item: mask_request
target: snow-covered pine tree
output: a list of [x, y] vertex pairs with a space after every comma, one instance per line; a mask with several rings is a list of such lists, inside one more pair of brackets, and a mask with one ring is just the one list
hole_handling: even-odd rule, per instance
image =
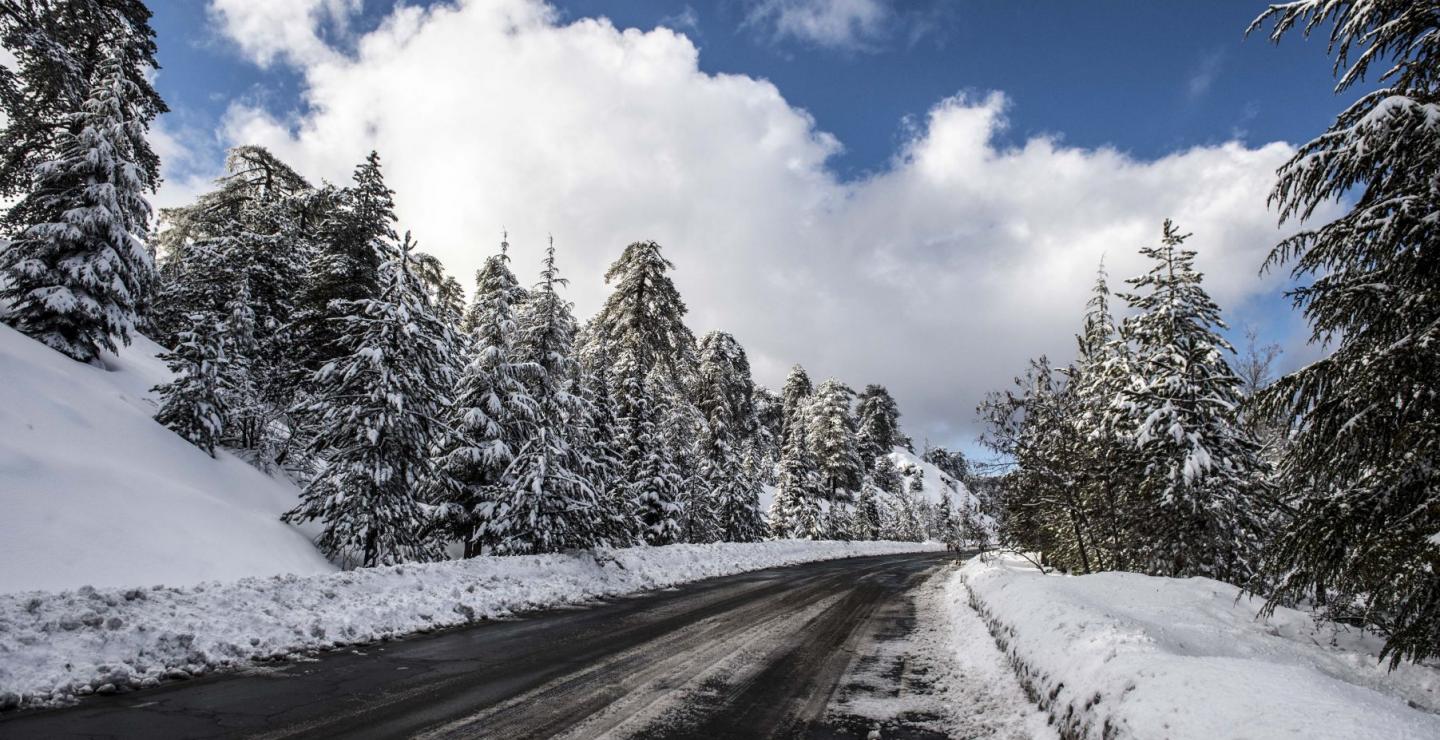
[[438, 412], [451, 404], [447, 396], [454, 380], [449, 349], [455, 345], [449, 328], [431, 306], [422, 284], [410, 270], [409, 236], [381, 265], [379, 296], [357, 301], [337, 301], [329, 305], [342, 315], [343, 330], [339, 334], [340, 357], [320, 367], [312, 382], [314, 393], [299, 411], [316, 432], [312, 444], [322, 461], [320, 471], [302, 492], [300, 503], [283, 517], [290, 522], [322, 519], [325, 527], [317, 543], [328, 556], [338, 559], [356, 558], [363, 567], [426, 559], [438, 555], [438, 543], [429, 535], [428, 510], [415, 495], [418, 484], [431, 476], [429, 449], [436, 437]]
[[385, 184], [378, 153], [373, 151], [355, 169], [351, 187], [330, 194], [334, 203], [324, 211], [324, 219], [317, 227], [317, 246], [307, 271], [296, 321], [301, 339], [300, 348], [305, 351], [305, 367], [314, 370], [344, 354], [342, 328], [345, 324], [343, 310], [332, 308], [333, 302], [375, 299], [380, 291], [379, 268], [390, 246], [396, 241], [393, 193]]
[[[626, 486], [637, 498], [633, 501], [641, 515], [645, 539], [653, 544], [674, 542], [681, 537], [684, 483], [674, 461], [686, 451], [671, 448], [682, 441], [675, 436], [676, 404], [689, 404], [680, 395], [695, 364], [694, 336], [682, 321], [687, 309], [667, 272], [674, 268], [657, 243], [650, 241], [631, 243], [606, 272], [606, 281], [615, 287], [588, 329], [586, 356], [602, 359], [608, 371], [609, 390], [616, 403], [618, 425], [622, 436], [624, 469], [631, 477]], [[585, 364], [601, 364], [597, 359]]]
[[243, 146], [229, 150], [225, 173], [214, 190], [203, 194], [191, 205], [161, 210], [159, 287], [152, 320], [156, 340], [171, 345], [177, 332], [187, 327], [187, 316], [199, 312], [234, 322], [238, 317], [232, 304], [238, 301], [250, 315], [248, 341], [234, 330], [235, 342], [228, 353], [231, 364], [243, 373], [246, 400], [232, 407], [225, 444], [257, 452], [264, 461], [284, 459], [291, 441], [283, 421], [295, 398], [299, 349], [290, 330], [296, 299], [313, 247], [314, 190], [302, 177], [261, 147]]
[[224, 431], [228, 403], [223, 378], [228, 372], [225, 347], [228, 342], [226, 325], [205, 314], [194, 314], [190, 328], [180, 333], [175, 348], [160, 356], [175, 377], [172, 381], [153, 388], [160, 396], [160, 406], [155, 419], [213, 457]]
[[1130, 348], [1120, 335], [1111, 312], [1108, 279], [1102, 262], [1087, 305], [1081, 334], [1077, 336], [1077, 360], [1068, 371], [1069, 389], [1079, 410], [1069, 426], [1077, 436], [1078, 458], [1073, 463], [1079, 508], [1085, 510], [1084, 518], [1095, 531], [1089, 535], [1090, 558], [1097, 569], [1127, 569], [1132, 560], [1132, 550], [1139, 544], [1127, 530], [1150, 515], [1135, 496], [1144, 473], [1144, 465], [1133, 446], [1105, 421], [1111, 407], [1132, 375]]
[[781, 441], [783, 437], [783, 406], [779, 397], [764, 386], [755, 386], [754, 401], [757, 424], [751, 440], [755, 455], [757, 478], [761, 484], [774, 484], [776, 475], [775, 470], [779, 460]]
[[1146, 467], [1140, 493], [1149, 509], [1142, 534], [1146, 548], [1137, 565], [1149, 573], [1171, 576], [1202, 575], [1245, 584], [1258, 567], [1259, 517], [1266, 478], [1256, 444], [1234, 420], [1240, 382], [1223, 354], [1234, 350], [1217, 332], [1224, 327], [1218, 308], [1201, 286], [1202, 276], [1193, 267], [1194, 252], [1181, 247], [1188, 235], [1181, 235], [1167, 219], [1160, 244], [1140, 251], [1155, 262], [1147, 274], [1128, 281], [1136, 292], [1123, 296], [1136, 312], [1122, 323], [1122, 333], [1133, 344], [1132, 376], [1113, 403], [1108, 423], [1134, 445]]
[[851, 530], [848, 522], [849, 510], [863, 474], [863, 468], [858, 451], [854, 417], [852, 413], [854, 391], [840, 381], [832, 378], [822, 382], [816, 390], [809, 414], [807, 441], [816, 464], [824, 494], [828, 501], [829, 532], [832, 537], [842, 537]]
[[859, 395], [856, 413], [858, 420], [858, 445], [862, 464], [867, 472], [873, 468], [876, 458], [881, 455], [889, 454], [894, 447], [913, 448], [913, 442], [901, 432], [899, 424], [900, 413], [896, 402], [884, 386], [870, 383]]
[[3, 319], [17, 329], [80, 362], [96, 362], [102, 350], [116, 350], [116, 339], [127, 345], [141, 307], [154, 281], [154, 263], [144, 241], [151, 210], [145, 196], [156, 184], [138, 158], [145, 145], [147, 118], [143, 92], [135, 86], [125, 60], [112, 53], [101, 62], [88, 97], [79, 111], [65, 118], [65, 128], [56, 134], [54, 158], [36, 167], [34, 188], [11, 212], [19, 231], [0, 256], [0, 305], [8, 305]]
[[[35, 190], [39, 171], [44, 163], [59, 159], [66, 146], [65, 135], [79, 135], [74, 114], [82, 109], [112, 60], [118, 61], [132, 122], [143, 131], [167, 107], [150, 82], [156, 68], [154, 32], [150, 24], [151, 12], [141, 0], [31, 0], [0, 4], [0, 45], [14, 56], [13, 69], [0, 64], [0, 194], [0, 201], [21, 197]], [[138, 136], [130, 157], [140, 182], [159, 183], [159, 159], [142, 135]], [[0, 231], [13, 234], [38, 221], [23, 202], [3, 219]]]
[[684, 482], [676, 469], [670, 452], [664, 445], [662, 423], [670, 414], [670, 393], [656, 374], [644, 378], [627, 365], [635, 360], [623, 356], [614, 371], [625, 382], [621, 389], [624, 398], [623, 413], [619, 420], [620, 437], [626, 444], [621, 456], [628, 474], [624, 485], [626, 496], [638, 514], [641, 534], [645, 543], [653, 545], [672, 544], [681, 541], [684, 534], [682, 525], [684, 514], [683, 502]]
[[724, 332], [712, 331], [702, 338], [699, 348], [699, 374], [696, 390], [697, 404], [705, 419], [699, 434], [700, 475], [707, 494], [705, 498], [715, 539], [731, 542], [757, 541], [763, 534], [764, 523], [759, 508], [759, 481], [755, 478], [756, 464], [745, 460], [747, 443], [757, 426], [754, 405], [754, 387], [746, 354], [734, 337]]
[[818, 467], [807, 438], [809, 404], [797, 404], [792, 412], [781, 454], [776, 494], [771, 506], [769, 517], [772, 532], [776, 537], [798, 539], [823, 539], [826, 535], [825, 522], [819, 505], [824, 493]]
[[465, 558], [479, 555], [486, 544], [494, 545], [488, 518], [494, 493], [503, 488], [504, 475], [530, 433], [530, 426], [540, 413], [525, 380], [534, 373], [534, 366], [519, 362], [515, 354], [516, 325], [513, 304], [524, 294], [509, 267], [508, 244], [503, 240], [500, 252], [488, 258], [476, 278], [476, 294], [470, 311], [472, 330], [468, 361], [460, 372], [452, 403], [444, 411], [445, 432], [441, 437], [434, 460], [434, 474], [429, 485], [431, 499], [439, 502], [449, 534], [463, 543]]
[[804, 368], [797, 363], [791, 369], [782, 388], [781, 401], [782, 409], [781, 442], [782, 446], [788, 441], [794, 432], [803, 431], [808, 408], [814, 391], [813, 384]]
[[612, 547], [627, 547], [642, 541], [638, 514], [635, 504], [629, 498], [621, 468], [623, 457], [619, 446], [620, 434], [613, 401], [609, 395], [607, 384], [596, 375], [584, 373], [582, 390], [587, 401], [587, 413], [576, 429], [577, 441], [582, 450], [581, 458], [585, 466], [584, 474], [596, 491], [601, 507], [601, 512], [598, 518], [600, 536], [604, 543]]
[[1329, 31], [1329, 49], [1336, 54], [1337, 92], [1351, 90], [1378, 63], [1380, 87], [1358, 98], [1321, 136], [1302, 146], [1281, 170], [1271, 200], [1284, 220], [1308, 218], [1318, 206], [1340, 200], [1354, 205], [1343, 216], [1282, 241], [1271, 254], [1266, 267], [1292, 263], [1294, 277], [1309, 281], [1292, 294], [1309, 321], [1315, 341], [1334, 343], [1332, 354], [1279, 381], [1262, 395], [1268, 408], [1299, 420], [1280, 466], [1285, 489], [1303, 495], [1293, 527], [1280, 539], [1269, 561], [1279, 581], [1269, 606], [1305, 597], [1318, 599], [1331, 616], [1358, 617], [1387, 635], [1384, 654], [1394, 663], [1440, 656], [1440, 410], [1440, 255], [1440, 193], [1435, 186], [1440, 163], [1436, 90], [1440, 88], [1440, 4], [1433, 0], [1304, 0], [1270, 7], [1251, 27], [1274, 21], [1271, 38], [1277, 41], [1294, 28]]
[[558, 274], [553, 238], [546, 250], [540, 282], [532, 289], [520, 322], [515, 343], [516, 357], [534, 369], [525, 377], [537, 411], [527, 428], [525, 439], [491, 497], [483, 506], [487, 535], [498, 554], [529, 554], [593, 548], [602, 538], [603, 511], [597, 490], [585, 473], [595, 462], [584, 457], [584, 448], [576, 444], [578, 428], [592, 413], [587, 401], [574, 390], [579, 371], [574, 356], [575, 325], [570, 306], [556, 290], [568, 282]]

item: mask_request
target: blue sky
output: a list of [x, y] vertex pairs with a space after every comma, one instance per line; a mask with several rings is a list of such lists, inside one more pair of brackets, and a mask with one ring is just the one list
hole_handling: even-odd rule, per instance
[[[883, 166], [896, 152], [906, 118], [924, 114], [935, 101], [965, 90], [1003, 90], [1016, 101], [1007, 135], [1010, 144], [1040, 133], [1059, 135], [1077, 147], [1111, 146], [1150, 159], [1185, 147], [1237, 139], [1255, 142], [1307, 140], [1323, 129], [1348, 99], [1336, 97], [1322, 38], [1273, 45], [1261, 34], [1245, 38], [1244, 29], [1267, 3], [1232, 0], [1177, 0], [1161, 3], [1096, 0], [1092, 2], [1020, 2], [920, 0], [899, 3], [899, 15], [857, 46], [835, 46], [779, 34], [749, 18], [752, 4], [739, 0], [684, 4], [666, 0], [557, 0], [550, 3], [567, 18], [608, 17], [620, 28], [669, 26], [689, 35], [701, 49], [700, 68], [709, 73], [737, 73], [772, 80], [791, 103], [812, 113], [821, 129], [837, 135], [845, 148], [830, 164], [846, 178]], [[231, 99], [253, 98], [278, 111], [301, 107], [299, 76], [283, 65], [262, 69], [246, 60], [209, 22], [208, 4], [199, 0], [153, 2], [163, 71], [158, 84], [180, 123], [215, 126]], [[362, 14], [352, 21], [351, 31], [370, 30], [394, 8], [393, 0], [364, 0]], [[406, 5], [427, 6], [448, 0], [410, 0]]]
[[[1266, 144], [1304, 142], [1321, 131], [1348, 100], [1336, 96], [1323, 41], [1292, 37], [1279, 47], [1243, 31], [1265, 3], [1201, 0], [1164, 2], [947, 2], [887, 0], [731, 0], [688, 4], [650, 0], [555, 0], [550, 16], [518, 22], [523, 31], [472, 43], [499, 45], [524, 37], [559, 39], [581, 60], [607, 44], [652, 65], [679, 80], [669, 94], [679, 107], [720, 97], [712, 114], [729, 129], [752, 122], [776, 133], [776, 153], [747, 170], [727, 163], [754, 142], [725, 143], [703, 115], [633, 104], [661, 123], [657, 177], [693, 157], [699, 195], [658, 215], [630, 207], [637, 199], [663, 201], [668, 191], [638, 191], [599, 215], [574, 204], [602, 199], [586, 166], [595, 148], [632, 135], [634, 123], [570, 153], [565, 148], [585, 119], [535, 146], [478, 147], [474, 167], [504, 166], [545, 182], [574, 183], [567, 202], [534, 207], [535, 195], [507, 197], [504, 186], [469, 185], [462, 197], [496, 205], [464, 224], [442, 225], [417, 192], [449, 158], [431, 160], [414, 146], [399, 93], [358, 104], [368, 85], [411, 58], [453, 60], [460, 80], [418, 98], [442, 113], [452, 97], [456, 120], [495, 114], [562, 118], [580, 108], [533, 94], [566, 85], [549, 67], [505, 59], [506, 76], [523, 78], [513, 100], [466, 101], [470, 78], [486, 89], [511, 90], [468, 39], [444, 41], [440, 26], [484, 15], [477, 0], [462, 13], [410, 16], [425, 32], [392, 34], [405, 51], [357, 61], [359, 39], [391, 35], [380, 26], [396, 12], [390, 0], [365, 0], [359, 13], [325, 14], [346, 0], [167, 0], [153, 3], [162, 69], [157, 84], [174, 111], [162, 125], [184, 151], [168, 170], [172, 183], [212, 176], [238, 134], [277, 148], [311, 176], [339, 179], [370, 145], [390, 156], [403, 218], [460, 275], [479, 258], [469, 233], [507, 227], [554, 230], [575, 269], [577, 306], [587, 314], [604, 291], [595, 274], [627, 228], [675, 235], [681, 281], [699, 328], [731, 327], [759, 358], [757, 372], [770, 385], [797, 359], [857, 385], [878, 380], [895, 386], [920, 435], [972, 448], [974, 402], [1040, 352], [1066, 357], [1080, 295], [1099, 254], [1125, 278], [1135, 243], [1106, 244], [1099, 235], [1072, 249], [1049, 208], [1097, 210], [1085, 229], [1128, 236], [1138, 220], [1171, 215], [1201, 227], [1196, 248], [1233, 325], [1252, 324], [1290, 350], [1287, 363], [1303, 362], [1302, 328], [1275, 282], [1253, 278], [1276, 226], [1264, 207], [1265, 178], [1285, 156]], [[856, 241], [845, 249], [862, 274], [810, 274], [815, 258], [758, 287], [729, 289], [717, 257], [790, 227], [788, 214], [831, 222], [816, 242]], [[840, 315], [876, 284], [911, 285], [895, 275], [911, 268], [936, 274], [925, 300], [891, 298], [862, 312], [884, 317], [881, 355], [907, 354], [933, 371], [903, 370], [834, 348], [848, 336], [843, 320], [827, 325], [822, 306]], [[1037, 287], [1022, 324], [1007, 328], [995, 296], [1030, 288], [1016, 274], [1058, 272], [1062, 293]], [[607, 17], [617, 29], [673, 28], [695, 46], [698, 69], [685, 72], [686, 41], [579, 30], [578, 20]], [[799, 204], [743, 224], [751, 179], [774, 176], [775, 200]], [[720, 192], [739, 204], [723, 218], [692, 206]], [[1045, 180], [1050, 161], [1073, 182], [1060, 205]], [[717, 93], [712, 75], [738, 75], [737, 91]], [[652, 147], [640, 140], [613, 155], [633, 161]], [[988, 205], [985, 188], [1014, 189], [1003, 204]], [[316, 44], [293, 41], [295, 24], [312, 27]], [[924, 314], [930, 305], [945, 306], [951, 325]], [[523, 0], [496, 0], [514, 14], [534, 4]], [[615, 232], [602, 246], [583, 243], [590, 234]], [[955, 193], [956, 212], [948, 223], [944, 193]], [[562, 227], [594, 221], [597, 227], [571, 235]], [[375, 118], [359, 135], [344, 121]], [[1245, 203], [1233, 222], [1220, 204]], [[974, 146], [985, 163], [962, 169]], [[966, 173], [987, 181], [965, 184], [946, 179]], [[920, 386], [955, 384], [949, 397]], [[967, 303], [966, 277], [983, 286]], [[1050, 142], [1039, 152], [1020, 154], [1036, 141]], [[779, 100], [766, 98], [763, 80], [773, 84]], [[634, 80], [607, 94], [624, 98]], [[756, 320], [755, 302], [772, 308]], [[947, 172], [936, 181], [930, 159]], [[1053, 255], [1031, 245], [1055, 243]], [[889, 212], [903, 228], [884, 226]], [[767, 244], [763, 256], [787, 247]]]

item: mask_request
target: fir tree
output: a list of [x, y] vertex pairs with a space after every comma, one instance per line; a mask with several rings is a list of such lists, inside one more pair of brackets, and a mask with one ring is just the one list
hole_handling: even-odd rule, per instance
[[763, 522], [759, 509], [759, 483], [755, 476], [755, 463], [743, 460], [747, 439], [755, 430], [754, 390], [748, 359], [743, 349], [732, 336], [723, 332], [711, 332], [702, 339], [699, 349], [698, 406], [705, 419], [700, 434], [700, 476], [705, 487], [710, 520], [716, 539], [733, 542], [756, 541], [763, 532]]
[[339, 358], [320, 367], [313, 380], [314, 394], [300, 411], [317, 431], [313, 444], [323, 461], [321, 471], [303, 490], [300, 503], [284, 516], [288, 522], [322, 519], [325, 526], [317, 544], [331, 558], [359, 557], [360, 565], [368, 566], [431, 558], [439, 552], [428, 533], [427, 512], [415, 495], [417, 483], [430, 477], [429, 448], [436, 435], [436, 416], [449, 402], [445, 395], [453, 379], [448, 351], [454, 344], [447, 325], [434, 312], [418, 279], [411, 272], [408, 240], [381, 268], [379, 297], [331, 305], [343, 313]]
[[22, 220], [18, 235], [0, 254], [0, 304], [9, 304], [4, 320], [19, 330], [80, 362], [95, 362], [102, 350], [115, 351], [117, 338], [127, 344], [154, 278], [154, 263], [144, 242], [150, 210], [144, 192], [154, 190], [155, 182], [136, 158], [144, 144], [147, 117], [141, 108], [143, 95], [129, 78], [124, 61], [112, 54], [103, 62], [81, 110], [67, 119], [68, 127], [56, 135], [55, 158], [36, 168], [35, 187], [11, 212]]
[[658, 377], [641, 378], [638, 373], [623, 365], [631, 361], [627, 358], [617, 370], [618, 377], [625, 379], [626, 385], [622, 389], [626, 402], [624, 414], [620, 420], [621, 438], [627, 442], [621, 457], [630, 473], [625, 485], [626, 496], [637, 511], [643, 539], [647, 544], [657, 545], [672, 544], [682, 539], [684, 510], [682, 500], [684, 482], [676, 469], [670, 451], [665, 448], [661, 423], [670, 413], [670, 395]]
[[155, 419], [213, 457], [224, 431], [228, 406], [222, 380], [227, 373], [225, 347], [227, 340], [226, 327], [203, 314], [195, 314], [191, 328], [181, 333], [175, 349], [160, 356], [175, 377], [172, 381], [154, 388], [162, 400]]
[[[151, 185], [159, 182], [159, 159], [142, 135], [152, 120], [168, 109], [150, 81], [157, 67], [151, 13], [142, 0], [28, 0], [0, 4], [0, 44], [14, 56], [14, 71], [0, 64], [0, 192], [0, 201], [13, 198], [35, 191], [40, 170], [48, 163], [63, 158], [67, 137], [81, 134], [75, 113], [82, 110], [91, 94], [108, 76], [119, 74], [116, 82], [126, 91], [127, 123], [139, 129], [128, 161], [139, 170], [133, 177]], [[6, 216], [4, 231], [19, 231], [39, 220], [29, 207], [39, 204], [23, 202]]]
[[1193, 267], [1194, 252], [1181, 247], [1186, 238], [1167, 220], [1160, 245], [1140, 250], [1155, 263], [1147, 275], [1127, 281], [1138, 291], [1124, 296], [1136, 312], [1121, 327], [1133, 346], [1132, 376], [1113, 403], [1109, 423], [1134, 445], [1146, 468], [1141, 494], [1154, 511], [1146, 518], [1148, 551], [1141, 567], [1152, 573], [1175, 576], [1203, 575], [1242, 583], [1253, 574], [1259, 542], [1258, 519], [1264, 474], [1256, 445], [1234, 421], [1240, 382], [1222, 353], [1234, 351], [1217, 332], [1224, 327], [1219, 310], [1201, 286], [1201, 276]]
[[899, 424], [900, 413], [896, 402], [884, 386], [873, 384], [867, 385], [858, 397], [857, 413], [858, 419], [858, 445], [862, 463], [867, 471], [872, 468], [877, 457], [889, 453], [894, 447], [913, 448], [913, 442], [901, 432]]
[[515, 355], [516, 326], [513, 305], [523, 293], [508, 265], [508, 244], [502, 241], [500, 253], [489, 257], [477, 275], [477, 291], [471, 311], [473, 318], [472, 349], [454, 391], [454, 403], [445, 410], [446, 433], [436, 454], [432, 497], [442, 503], [451, 535], [463, 541], [466, 557], [479, 555], [483, 546], [495, 542], [489, 534], [495, 531], [487, 519], [492, 512], [494, 493], [504, 490], [504, 476], [530, 432], [529, 426], [541, 413], [525, 382], [535, 367], [519, 362]]
[[1261, 395], [1265, 412], [1296, 420], [1293, 437], [1283, 453], [1279, 478], [1289, 494], [1300, 496], [1294, 524], [1276, 544], [1269, 563], [1279, 584], [1268, 606], [1314, 597], [1332, 617], [1356, 618], [1388, 635], [1383, 654], [1394, 663], [1440, 656], [1440, 469], [1440, 391], [1440, 257], [1437, 253], [1437, 171], [1440, 154], [1435, 111], [1440, 75], [1439, 4], [1433, 0], [1307, 0], [1274, 6], [1253, 23], [1252, 30], [1272, 19], [1275, 42], [1294, 28], [1329, 30], [1329, 50], [1336, 54], [1337, 92], [1352, 90], [1375, 64], [1381, 65], [1380, 86], [1352, 103], [1323, 135], [1301, 147], [1281, 171], [1271, 198], [1283, 221], [1309, 218], [1318, 206], [1340, 200], [1354, 205], [1341, 217], [1280, 242], [1266, 263], [1269, 269], [1291, 262], [1293, 276], [1304, 283], [1292, 295], [1311, 325], [1314, 341], [1334, 344], [1333, 353], [1274, 384]]
[[317, 226], [317, 248], [308, 269], [297, 322], [306, 352], [306, 368], [316, 369], [344, 353], [340, 331], [345, 301], [369, 300], [378, 296], [380, 288], [379, 267], [396, 240], [393, 192], [385, 184], [378, 154], [373, 151], [354, 171], [352, 186], [334, 194], [334, 206], [327, 209], [324, 221]]
[[807, 440], [816, 463], [822, 489], [828, 500], [831, 533], [837, 537], [850, 528], [844, 523], [847, 510], [862, 476], [862, 464], [858, 453], [854, 419], [851, 410], [854, 394], [853, 390], [838, 380], [828, 379], [818, 387], [810, 410]]
[[770, 525], [774, 536], [785, 538], [823, 539], [826, 533], [819, 503], [823, 493], [819, 470], [807, 439], [808, 414], [806, 405], [796, 405], [786, 438], [782, 446], [777, 485], [777, 491], [770, 510]]
[[556, 290], [568, 281], [558, 275], [553, 240], [548, 246], [539, 284], [532, 290], [516, 341], [516, 355], [535, 370], [526, 377], [537, 412], [527, 431], [527, 438], [507, 470], [483, 517], [498, 554], [529, 554], [593, 548], [602, 537], [602, 507], [596, 490], [585, 473], [593, 461], [585, 459], [582, 448], [574, 444], [576, 428], [591, 413], [586, 401], [573, 390], [579, 372], [574, 357], [575, 324], [570, 307]]

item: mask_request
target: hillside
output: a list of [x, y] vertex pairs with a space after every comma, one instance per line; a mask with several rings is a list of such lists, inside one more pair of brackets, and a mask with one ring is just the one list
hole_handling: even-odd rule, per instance
[[155, 356], [162, 348], [143, 337], [107, 360], [108, 369], [79, 364], [0, 324], [0, 477], [0, 578], [0, 592], [36, 589], [56, 590], [83, 586], [185, 585], [207, 580], [287, 573], [310, 575], [334, 570], [302, 532], [279, 521], [278, 515], [293, 505], [298, 491], [290, 482], [273, 479], [226, 452], [212, 459], [151, 419], [156, 406], [149, 388], [168, 379], [167, 369]]

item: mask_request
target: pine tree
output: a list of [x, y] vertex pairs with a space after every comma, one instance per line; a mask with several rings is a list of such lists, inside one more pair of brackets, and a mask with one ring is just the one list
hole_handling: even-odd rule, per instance
[[228, 407], [223, 382], [227, 361], [225, 353], [227, 334], [225, 325], [216, 323], [204, 314], [195, 314], [190, 330], [181, 333], [175, 349], [160, 356], [175, 377], [172, 381], [154, 388], [162, 400], [155, 419], [213, 457], [223, 434]]
[[1334, 343], [1332, 354], [1277, 382], [1261, 395], [1265, 411], [1298, 421], [1281, 460], [1280, 481], [1289, 494], [1301, 496], [1294, 524], [1277, 543], [1269, 562], [1278, 584], [1268, 606], [1314, 597], [1331, 616], [1356, 618], [1388, 635], [1383, 653], [1392, 663], [1440, 656], [1440, 505], [1440, 391], [1440, 257], [1437, 253], [1437, 164], [1440, 160], [1435, 111], [1440, 75], [1439, 3], [1434, 0], [1306, 0], [1271, 7], [1250, 28], [1274, 21], [1271, 38], [1278, 42], [1291, 29], [1329, 29], [1329, 50], [1336, 54], [1337, 93], [1352, 89], [1376, 63], [1382, 65], [1379, 88], [1360, 97], [1321, 136], [1301, 147], [1281, 171], [1271, 198], [1283, 221], [1309, 218], [1318, 206], [1340, 200], [1354, 205], [1343, 216], [1282, 241], [1268, 258], [1269, 269], [1291, 262], [1293, 277], [1307, 282], [1291, 294], [1308, 319], [1316, 341]]
[[380, 265], [396, 240], [393, 192], [385, 184], [378, 153], [372, 151], [354, 171], [352, 186], [333, 194], [333, 206], [325, 210], [324, 222], [317, 226], [317, 248], [307, 271], [297, 322], [300, 326], [301, 346], [306, 350], [305, 367], [314, 370], [343, 354], [341, 328], [345, 322], [334, 302], [368, 300], [378, 297], [380, 289]]
[[854, 391], [838, 380], [828, 379], [818, 387], [810, 410], [807, 440], [815, 460], [823, 491], [827, 499], [831, 534], [837, 537], [850, 530], [846, 522], [848, 509], [853, 500], [853, 491], [858, 488], [863, 472], [861, 461], [858, 453], [854, 418], [851, 412]]
[[1155, 263], [1146, 275], [1128, 281], [1137, 292], [1123, 296], [1136, 312], [1121, 325], [1124, 334], [1134, 346], [1133, 375], [1112, 405], [1110, 424], [1135, 446], [1146, 468], [1141, 494], [1153, 511], [1147, 519], [1146, 541], [1149, 548], [1141, 565], [1147, 572], [1173, 576], [1203, 575], [1243, 583], [1253, 574], [1259, 544], [1258, 517], [1264, 477], [1257, 446], [1234, 421], [1240, 382], [1222, 353], [1234, 351], [1217, 331], [1224, 328], [1219, 309], [1201, 287], [1201, 275], [1193, 269], [1194, 252], [1181, 248], [1185, 238], [1166, 220], [1161, 245], [1140, 250]]
[[154, 279], [154, 263], [144, 242], [151, 208], [143, 195], [156, 185], [137, 158], [144, 145], [146, 122], [141, 93], [129, 78], [123, 60], [111, 55], [100, 65], [94, 85], [81, 110], [67, 119], [68, 127], [57, 134], [55, 158], [36, 168], [35, 188], [10, 214], [21, 219], [18, 235], [0, 254], [0, 304], [7, 304], [6, 323], [80, 362], [96, 362], [102, 350], [115, 351], [117, 338], [126, 345]]
[[672, 544], [681, 541], [684, 533], [682, 526], [684, 511], [682, 499], [684, 483], [674, 464], [670, 451], [664, 445], [661, 423], [670, 413], [670, 394], [657, 376], [643, 378], [623, 364], [631, 361], [627, 357], [615, 371], [627, 383], [621, 388], [625, 399], [624, 414], [620, 420], [621, 438], [627, 442], [622, 457], [630, 474], [625, 484], [626, 496], [639, 515], [642, 537], [647, 544], [656, 545]]
[[894, 447], [913, 448], [913, 442], [901, 432], [899, 424], [900, 413], [896, 402], [884, 386], [872, 384], [867, 386], [858, 396], [857, 416], [858, 420], [858, 445], [862, 463], [867, 471], [873, 467], [876, 458], [881, 455], [889, 454]]
[[615, 288], [588, 328], [587, 365], [603, 364], [608, 372], [609, 390], [616, 403], [617, 421], [623, 442], [623, 467], [632, 477], [625, 485], [641, 518], [645, 540], [653, 544], [668, 544], [683, 537], [684, 496], [686, 483], [675, 461], [687, 451], [675, 448], [678, 426], [675, 422], [683, 417], [675, 404], [689, 403], [680, 397], [695, 361], [693, 336], [682, 320], [687, 310], [667, 272], [675, 266], [662, 256], [659, 244], [651, 241], [631, 243], [606, 273], [606, 281]]
[[[0, 200], [11, 199], [35, 191], [40, 170], [49, 162], [62, 158], [67, 136], [80, 135], [75, 117], [100, 82], [118, 71], [120, 85], [125, 89], [129, 123], [144, 131], [155, 117], [168, 109], [150, 81], [154, 70], [158, 68], [150, 11], [141, 0], [30, 0], [0, 4], [0, 44], [14, 56], [15, 71], [0, 65], [0, 191]], [[159, 183], [159, 159], [141, 134], [135, 138], [129, 162], [139, 169], [135, 179], [148, 184]], [[2, 231], [19, 231], [39, 221], [24, 202], [7, 214]]]
[[823, 539], [826, 534], [819, 502], [824, 493], [818, 467], [807, 439], [808, 405], [796, 405], [782, 449], [777, 485], [777, 491], [770, 510], [770, 526], [775, 537]]
[[535, 367], [518, 361], [515, 351], [516, 326], [513, 305], [523, 293], [508, 265], [508, 243], [502, 241], [500, 253], [489, 257], [477, 275], [477, 289], [471, 312], [473, 319], [472, 349], [454, 390], [454, 403], [445, 410], [446, 431], [435, 457], [435, 475], [431, 482], [432, 498], [442, 503], [450, 534], [464, 543], [466, 558], [478, 555], [486, 544], [494, 544], [490, 521], [495, 493], [504, 490], [504, 476], [530, 433], [528, 428], [541, 413], [525, 382]]
[[527, 437], [500, 483], [483, 517], [498, 554], [528, 554], [592, 548], [602, 539], [602, 509], [598, 494], [586, 473], [592, 462], [575, 443], [577, 426], [591, 413], [587, 403], [573, 388], [580, 372], [574, 358], [575, 324], [569, 304], [560, 297], [557, 288], [568, 282], [558, 274], [553, 239], [547, 248], [541, 280], [531, 292], [515, 343], [517, 356], [535, 370], [526, 377], [537, 412], [527, 431]]
[[704, 417], [699, 443], [701, 461], [699, 474], [705, 488], [709, 519], [716, 539], [732, 542], [745, 542], [758, 540], [763, 532], [763, 521], [759, 509], [759, 482], [755, 477], [755, 464], [744, 460], [747, 438], [753, 435], [758, 424], [755, 418], [754, 391], [748, 359], [743, 349], [731, 334], [716, 331], [703, 336], [699, 349], [699, 374], [697, 386], [697, 404]]
[[445, 396], [453, 380], [448, 350], [455, 345], [447, 326], [435, 313], [418, 279], [411, 273], [408, 239], [381, 267], [379, 296], [357, 301], [338, 301], [330, 305], [344, 314], [339, 348], [344, 354], [318, 369], [311, 385], [317, 390], [300, 411], [317, 433], [312, 444], [324, 461], [320, 472], [303, 490], [300, 503], [283, 517], [292, 523], [322, 518], [325, 527], [317, 545], [332, 559], [358, 556], [360, 565], [369, 566], [432, 558], [439, 552], [428, 532], [428, 512], [415, 495], [417, 484], [430, 477], [429, 447], [436, 436], [437, 412], [451, 404]]

